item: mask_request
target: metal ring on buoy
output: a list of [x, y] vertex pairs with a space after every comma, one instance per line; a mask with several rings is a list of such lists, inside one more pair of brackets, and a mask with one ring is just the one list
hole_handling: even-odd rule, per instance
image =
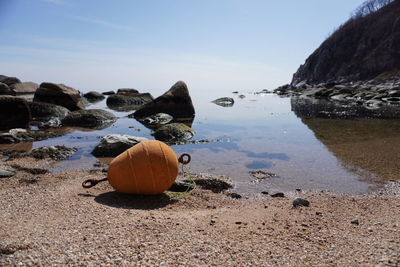
[[[179, 157], [178, 161], [184, 165], [188, 164], [191, 160], [191, 158], [190, 154], [184, 153]], [[184, 158], [186, 157], [187, 159]]]

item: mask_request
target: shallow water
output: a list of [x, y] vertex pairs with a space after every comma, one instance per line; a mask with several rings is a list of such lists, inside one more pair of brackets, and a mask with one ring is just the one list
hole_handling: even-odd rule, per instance
[[[364, 114], [358, 111], [346, 119], [330, 118], [322, 118], [309, 110], [312, 105], [303, 99], [282, 98], [273, 94], [245, 94], [245, 98], [241, 99], [235, 94], [215, 95], [208, 93], [198, 93], [192, 96], [196, 112], [193, 124], [196, 134], [193, 140], [209, 139], [210, 143], [178, 145], [171, 146], [178, 155], [186, 151], [192, 155], [192, 161], [189, 165], [190, 171], [198, 173], [209, 173], [229, 176], [236, 183], [235, 192], [249, 194], [265, 191], [271, 192], [276, 190], [289, 191], [299, 188], [303, 190], [323, 190], [341, 193], [363, 193], [379, 185], [386, 179], [399, 179], [400, 131], [400, 119], [388, 119], [356, 118], [355, 114]], [[56, 164], [54, 171], [61, 171], [73, 169], [91, 169], [97, 160], [90, 153], [103, 135], [111, 133], [126, 134], [146, 137], [152, 139], [151, 131], [135, 120], [126, 117], [130, 112], [121, 112], [111, 111], [120, 118], [109, 128], [93, 131], [80, 129], [64, 128], [65, 136], [29, 144], [16, 144], [12, 148], [25, 150], [48, 145], [62, 145], [79, 147], [79, 151], [68, 160]], [[232, 96], [235, 100], [233, 107], [222, 107], [210, 102], [221, 96]], [[249, 171], [261, 170], [278, 175], [261, 181], [256, 181]], [[88, 107], [109, 109], [103, 101]]]

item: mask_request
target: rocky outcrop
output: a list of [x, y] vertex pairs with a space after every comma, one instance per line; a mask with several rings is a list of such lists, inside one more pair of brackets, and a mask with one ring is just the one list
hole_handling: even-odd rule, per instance
[[0, 95], [11, 95], [13, 94], [11, 90], [7, 84], [3, 83], [0, 82]]
[[116, 134], [110, 134], [103, 137], [100, 143], [96, 146], [92, 152], [93, 155], [97, 157], [114, 157], [118, 155], [133, 146], [141, 142], [141, 141], [148, 140], [147, 138]]
[[33, 101], [38, 102], [44, 102], [58, 105], [63, 106], [72, 111], [83, 109], [85, 105], [80, 94], [78, 90], [75, 89], [62, 84], [48, 83], [46, 82], [41, 84], [39, 88], [36, 91]]
[[138, 94], [139, 92], [138, 90], [131, 88], [121, 88], [117, 90], [117, 94]]
[[116, 121], [116, 117], [111, 113], [107, 111], [99, 109], [91, 109], [89, 110], [80, 110], [71, 112], [62, 120], [62, 124], [66, 126], [74, 126], [86, 128], [102, 129], [107, 127], [111, 125], [112, 123]]
[[370, 14], [363, 16], [353, 17], [344, 24], [326, 40], [318, 48], [295, 73], [291, 85], [299, 87], [303, 84], [317, 84], [322, 82], [337, 81], [341, 82], [363, 80], [387, 78], [400, 76], [400, 21], [399, 17], [400, 11], [400, 1], [397, 0]]
[[91, 92], [86, 93], [83, 95], [88, 101], [92, 103], [100, 101], [104, 99], [105, 98], [101, 93], [93, 91], [89, 91]]
[[24, 128], [28, 127], [29, 122], [31, 119], [31, 113], [29, 108], [28, 103], [25, 99], [17, 97], [9, 96], [0, 96], [0, 130], [5, 130], [15, 128]]
[[183, 81], [179, 81], [173, 85], [167, 92], [153, 100], [153, 101], [145, 105], [140, 108], [133, 114], [136, 119], [147, 117], [159, 113], [165, 113], [170, 115], [176, 119], [179, 118], [194, 118], [195, 112], [190, 95], [188, 89], [186, 85]]
[[44, 120], [54, 118], [62, 119], [66, 117], [68, 115], [69, 111], [67, 108], [57, 105], [47, 103], [39, 102], [29, 102], [28, 104], [31, 111], [32, 117], [34, 119], [42, 119]]

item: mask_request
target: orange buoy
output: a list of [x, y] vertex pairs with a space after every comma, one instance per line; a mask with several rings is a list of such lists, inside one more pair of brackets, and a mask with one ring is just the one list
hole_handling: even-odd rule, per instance
[[[137, 194], [159, 194], [170, 188], [176, 179], [178, 172], [178, 163], [187, 164], [190, 160], [190, 155], [184, 154], [178, 159], [174, 151], [169, 146], [162, 142], [155, 140], [148, 140], [141, 142], [125, 151], [113, 159], [110, 164], [108, 170], [108, 175], [107, 179], [111, 186], [117, 191], [122, 193]], [[83, 183], [83, 187], [88, 188], [93, 186], [101, 181], [92, 180], [88, 180]], [[186, 161], [183, 157], [187, 157]]]

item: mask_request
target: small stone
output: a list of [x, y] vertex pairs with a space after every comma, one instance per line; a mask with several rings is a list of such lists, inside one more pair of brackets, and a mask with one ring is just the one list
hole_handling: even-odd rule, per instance
[[271, 194], [271, 197], [285, 197], [285, 194], [282, 192], [278, 192]]
[[261, 194], [269, 195], [269, 192], [266, 191], [262, 191]]
[[293, 201], [293, 207], [297, 207], [302, 206], [308, 207], [310, 204], [311, 203], [307, 200], [302, 198], [295, 198]]
[[1, 169], [0, 170], [0, 178], [6, 178], [11, 177], [15, 175], [15, 172], [5, 170]]
[[229, 193], [226, 195], [234, 199], [240, 199], [243, 197], [239, 194], [235, 193]]
[[236, 220], [235, 224], [239, 225], [243, 223], [241, 221], [237, 221]]
[[352, 221], [351, 219], [351, 224], [358, 225], [359, 225], [359, 220], [357, 219], [353, 219]]

